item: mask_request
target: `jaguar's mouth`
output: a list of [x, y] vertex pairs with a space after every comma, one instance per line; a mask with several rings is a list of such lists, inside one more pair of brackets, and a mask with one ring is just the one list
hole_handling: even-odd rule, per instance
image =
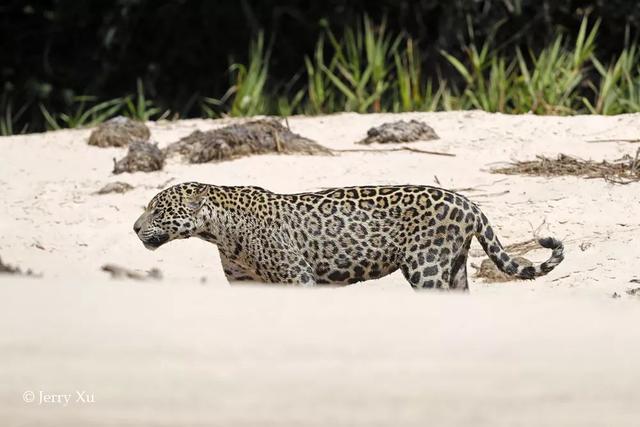
[[169, 240], [169, 235], [167, 234], [164, 234], [160, 235], [156, 235], [149, 238], [145, 240], [142, 240], [142, 242], [145, 247], [146, 248], [150, 250], [154, 250], [158, 248]]

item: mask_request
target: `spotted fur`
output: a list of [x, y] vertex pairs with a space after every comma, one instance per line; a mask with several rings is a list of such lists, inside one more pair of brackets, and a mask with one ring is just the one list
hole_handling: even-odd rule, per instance
[[440, 188], [425, 186], [373, 186], [338, 188], [311, 193], [289, 194], [276, 194], [258, 187], [223, 187], [190, 182], [173, 186], [157, 194], [134, 225], [134, 231], [147, 248], [155, 249], [173, 239], [197, 237], [217, 245], [226, 276], [230, 281], [247, 280], [307, 285], [324, 284], [348, 284], [381, 277], [400, 269], [413, 288], [468, 289], [466, 267], [467, 255], [471, 240], [475, 236], [491, 259], [502, 272], [524, 279], [531, 279], [546, 274], [563, 260], [563, 244], [556, 239], [546, 238], [538, 241], [543, 247], [552, 249], [552, 256], [545, 262], [535, 266], [521, 266], [506, 253], [486, 217], [476, 205], [463, 196]]

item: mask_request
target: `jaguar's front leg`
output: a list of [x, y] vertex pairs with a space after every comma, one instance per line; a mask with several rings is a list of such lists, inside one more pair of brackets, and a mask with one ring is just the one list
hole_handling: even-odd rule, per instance
[[278, 283], [291, 284], [306, 287], [311, 287], [316, 285], [316, 279], [314, 271], [307, 260], [303, 256], [300, 252], [295, 249], [280, 249], [274, 258], [275, 262], [272, 266], [271, 270], [273, 275], [272, 281]]
[[221, 251], [219, 251], [222, 265], [224, 273], [227, 279], [231, 283], [235, 282], [252, 281], [256, 281], [260, 282], [264, 281], [264, 280], [248, 269], [244, 267], [238, 263], [231, 260]]

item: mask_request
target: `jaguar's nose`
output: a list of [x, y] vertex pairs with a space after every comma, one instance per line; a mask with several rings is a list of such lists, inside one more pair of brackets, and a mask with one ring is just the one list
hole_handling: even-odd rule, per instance
[[138, 234], [142, 227], [142, 225], [144, 221], [145, 215], [143, 214], [136, 220], [133, 226], [133, 229], [136, 234]]

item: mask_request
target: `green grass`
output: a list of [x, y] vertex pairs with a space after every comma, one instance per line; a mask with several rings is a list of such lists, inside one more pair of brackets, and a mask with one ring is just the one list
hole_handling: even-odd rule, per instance
[[42, 102], [38, 106], [46, 124], [46, 130], [57, 130], [67, 128], [79, 128], [95, 126], [115, 116], [122, 115], [140, 121], [146, 121], [156, 118], [161, 119], [166, 117], [171, 113], [167, 111], [159, 115], [161, 110], [155, 106], [154, 102], [146, 98], [142, 81], [137, 78], [136, 87], [136, 94], [100, 102], [96, 97], [83, 95], [72, 97], [66, 112], [51, 112]]
[[[335, 31], [324, 21], [313, 52], [301, 60], [300, 71], [286, 83], [273, 82], [269, 77], [270, 51], [261, 32], [250, 44], [246, 63], [235, 62], [229, 67], [230, 85], [222, 95], [201, 97], [201, 110], [204, 117], [305, 114], [314, 115], [345, 111], [368, 112], [436, 111], [477, 109], [512, 114], [524, 113], [565, 115], [580, 114], [616, 114], [640, 111], [640, 52], [636, 43], [625, 43], [616, 57], [604, 62], [597, 57], [598, 21], [591, 23], [585, 18], [574, 38], [561, 33], [544, 49], [538, 51], [495, 45], [492, 35], [480, 43], [474, 39], [473, 28], [469, 28], [469, 41], [463, 48], [460, 57], [442, 50], [440, 65], [432, 75], [424, 72], [425, 60], [419, 45], [409, 36], [389, 32], [384, 21], [377, 24], [365, 16], [354, 26]], [[88, 96], [73, 97], [65, 112], [53, 112], [41, 103], [39, 110], [48, 129], [71, 128], [93, 126], [116, 115], [125, 115], [138, 120], [148, 120], [168, 117], [145, 94], [143, 82], [138, 78], [135, 93], [107, 101]], [[29, 102], [14, 111], [12, 96], [5, 90], [0, 98], [0, 136], [34, 129], [28, 124], [16, 129], [29, 107]]]
[[585, 18], [573, 43], [564, 35], [558, 35], [550, 45], [538, 52], [516, 48], [509, 50], [496, 47], [491, 36], [481, 44], [477, 44], [470, 29], [470, 41], [464, 48], [465, 55], [460, 58], [442, 50], [442, 57], [449, 66], [448, 75], [457, 75], [457, 79], [443, 79], [443, 69], [432, 75], [424, 75], [422, 67], [425, 62], [416, 43], [409, 37], [389, 34], [384, 22], [376, 26], [365, 16], [361, 24], [345, 29], [339, 38], [326, 24], [312, 56], [304, 58], [307, 81], [306, 86], [296, 96], [295, 108], [287, 110], [302, 114], [322, 114], [343, 111], [373, 112], [388, 111], [427, 111], [475, 109], [513, 114], [527, 113], [564, 115], [577, 114], [615, 114], [640, 111], [640, 55], [636, 44], [627, 44], [610, 65], [603, 65], [596, 55], [599, 20], [592, 24]]
[[[48, 130], [56, 130], [64, 128], [72, 128], [89, 127], [94, 126], [116, 115], [122, 109], [123, 103], [123, 99], [117, 99], [96, 103], [96, 98], [89, 96], [78, 96], [73, 99], [73, 106], [68, 112], [55, 114], [49, 112], [43, 104], [39, 104], [40, 109], [47, 124]], [[89, 107], [90, 103], [94, 103], [93, 105]]]
[[15, 127], [30, 105], [26, 103], [16, 111], [14, 111], [13, 100], [6, 89], [0, 97], [0, 136], [5, 136], [12, 135], [16, 133], [25, 133], [28, 129], [28, 124], [25, 124], [23, 128], [18, 131], [16, 131]]
[[[155, 106], [154, 102], [146, 98], [142, 81], [138, 78], [136, 82], [136, 95], [130, 95], [120, 100], [117, 99], [109, 102], [116, 102], [120, 101], [124, 108], [123, 114], [132, 119], [142, 121], [147, 121], [158, 115], [161, 110]], [[159, 118], [163, 118], [170, 114], [168, 110]]]
[[221, 98], [204, 97], [201, 105], [203, 111], [207, 117], [217, 117], [220, 109], [226, 109], [226, 113], [231, 116], [251, 116], [270, 113], [267, 107], [268, 99], [265, 93], [265, 87], [268, 75], [270, 52], [265, 49], [263, 32], [262, 31], [249, 47], [248, 64], [234, 63], [228, 68], [231, 75], [231, 85]]
[[394, 97], [392, 101], [392, 108], [394, 112], [405, 111], [436, 111], [443, 101], [445, 94], [448, 94], [446, 85], [443, 81], [436, 90], [432, 78], [423, 80], [420, 56], [413, 40], [409, 38], [403, 51], [399, 52], [394, 52], [394, 63], [396, 80]]
[[335, 63], [332, 59], [332, 63], [327, 65], [325, 61], [325, 35], [321, 34], [316, 44], [313, 57], [312, 58], [306, 57], [304, 59], [307, 78], [307, 83], [306, 88], [301, 91], [303, 97], [306, 94], [304, 113], [309, 114], [322, 114], [337, 111], [336, 98], [340, 93], [333, 88], [330, 78], [324, 70], [329, 70], [332, 74], [335, 69]]
[[474, 43], [466, 47], [467, 58], [461, 60], [445, 52], [441, 53], [464, 79], [464, 88], [460, 94], [460, 103], [463, 107], [481, 109], [486, 111], [511, 113], [558, 114], [574, 114], [585, 111], [583, 86], [590, 84], [589, 70], [593, 67], [595, 44], [599, 22], [589, 29], [587, 20], [584, 19], [574, 45], [570, 46], [560, 34], [551, 45], [537, 53], [530, 51], [525, 54], [519, 49], [515, 48], [515, 55], [507, 56], [493, 51], [490, 41], [484, 43], [479, 50]]
[[356, 111], [361, 113], [370, 111], [379, 112], [383, 111], [384, 98], [394, 83], [392, 70], [394, 57], [402, 38], [388, 34], [384, 20], [379, 26], [375, 27], [366, 15], [361, 22], [357, 24], [355, 29], [345, 28], [341, 37], [337, 38], [329, 26], [325, 24], [325, 32], [333, 50], [333, 56], [328, 66], [321, 63], [319, 69], [325, 74], [329, 83], [328, 88], [336, 92], [337, 99], [335, 103], [342, 111]]
[[593, 102], [586, 97], [582, 99], [589, 112], [596, 114], [618, 114], [628, 112], [640, 111], [640, 57], [636, 44], [624, 49], [616, 61], [608, 66], [604, 65], [594, 57], [593, 62], [600, 78], [598, 85], [590, 82], [590, 87], [593, 92]]

